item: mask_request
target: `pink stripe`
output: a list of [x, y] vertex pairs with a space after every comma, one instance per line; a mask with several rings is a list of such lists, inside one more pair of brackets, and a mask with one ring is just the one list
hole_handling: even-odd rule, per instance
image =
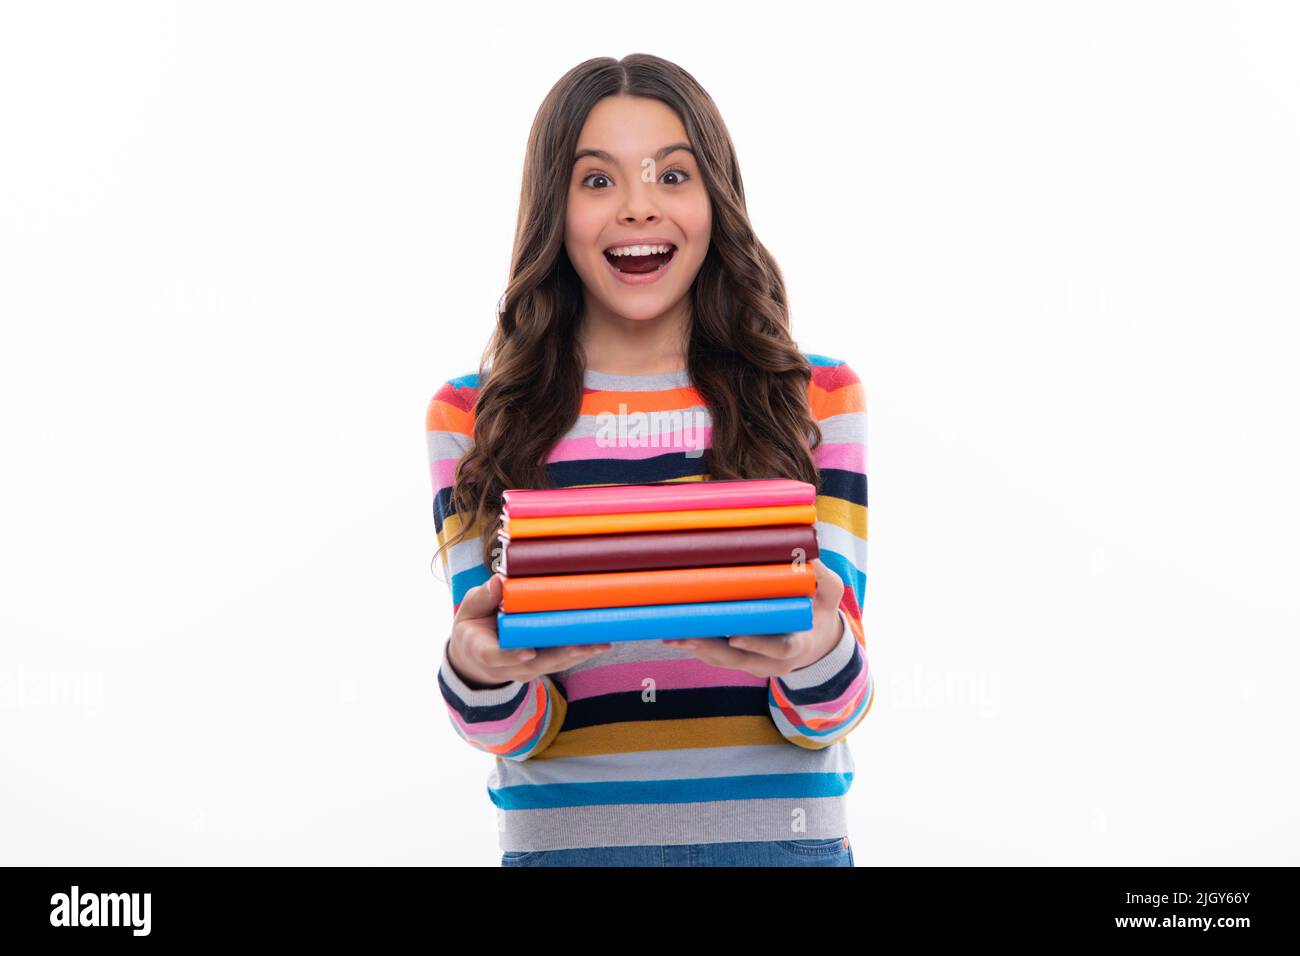
[[435, 461], [430, 465], [431, 480], [436, 490], [435, 494], [452, 485], [456, 467], [460, 459], [456, 458], [448, 458]]
[[[637, 460], [668, 453], [701, 450], [709, 447], [711, 439], [711, 426], [698, 429], [680, 429], [674, 432], [628, 438], [621, 445], [617, 436], [605, 437], [594, 436], [566, 439], [557, 442], [548, 458], [549, 462], [589, 459]], [[653, 444], [657, 436], [658, 445]]]
[[866, 473], [866, 461], [865, 444], [858, 442], [825, 443], [814, 451], [815, 464], [820, 468], [834, 468], [852, 471], [862, 474]]
[[520, 719], [521, 711], [528, 707], [535, 693], [535, 688], [529, 688], [518, 708], [509, 716], [500, 720], [487, 722], [467, 723], [448, 701], [447, 705], [453, 722], [463, 729], [471, 736], [484, 736], [511, 730], [521, 726], [525, 721]]
[[855, 708], [849, 704], [856, 705], [867, 683], [869, 672], [864, 659], [864, 665], [859, 675], [845, 690], [840, 696], [829, 701], [796, 706], [796, 710], [800, 712], [814, 712], [831, 714], [846, 708], [851, 712]]
[[564, 678], [566, 699], [570, 701], [612, 693], [623, 693], [643, 690], [643, 681], [650, 677], [657, 691], [709, 687], [766, 687], [768, 679], [730, 668], [721, 668], [694, 657], [686, 658], [601, 665], [582, 670]]

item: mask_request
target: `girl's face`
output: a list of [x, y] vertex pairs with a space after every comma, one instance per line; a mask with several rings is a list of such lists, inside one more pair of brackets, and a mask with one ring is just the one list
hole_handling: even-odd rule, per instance
[[580, 134], [568, 193], [565, 250], [586, 288], [589, 308], [601, 306], [624, 319], [645, 320], [662, 316], [684, 299], [707, 253], [711, 231], [711, 205], [683, 125], [674, 110], [652, 98], [618, 95], [601, 99], [590, 112]]

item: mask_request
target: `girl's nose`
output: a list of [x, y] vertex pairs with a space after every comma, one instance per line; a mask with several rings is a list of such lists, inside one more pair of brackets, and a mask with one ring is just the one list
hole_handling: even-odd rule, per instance
[[645, 184], [638, 181], [629, 188], [619, 217], [621, 222], [626, 223], [638, 221], [657, 221], [659, 214], [649, 187], [654, 184]]

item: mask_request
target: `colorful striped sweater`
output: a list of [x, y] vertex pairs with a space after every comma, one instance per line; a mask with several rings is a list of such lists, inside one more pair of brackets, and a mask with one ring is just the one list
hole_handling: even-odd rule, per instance
[[[875, 684], [867, 663], [862, 610], [866, 580], [867, 503], [865, 400], [862, 384], [846, 362], [808, 353], [815, 370], [808, 391], [809, 408], [823, 430], [823, 443], [813, 452], [819, 475], [816, 527], [821, 560], [846, 583], [840, 608], [845, 624], [842, 641], [823, 658], [779, 677], [766, 678], [712, 665], [657, 640], [626, 642], [564, 671], [493, 688], [470, 689], [449, 664], [445, 639], [438, 681], [455, 732], [469, 744], [495, 756], [486, 791], [497, 810], [501, 849], [520, 851], [599, 846], [832, 838], [848, 834], [844, 800], [855, 771], [846, 737], [870, 710]], [[586, 370], [580, 417], [548, 456], [547, 471], [555, 487], [707, 480], [701, 450], [709, 445], [709, 412], [685, 371], [647, 375], [617, 375]], [[451, 509], [450, 488], [456, 464], [471, 445], [479, 376], [473, 373], [444, 382], [428, 404], [426, 422], [435, 532], [439, 547], [457, 532], [461, 518]], [[476, 533], [442, 554], [442, 569], [455, 611], [468, 591], [489, 578]], [[621, 404], [627, 421], [641, 421], [609, 440], [610, 416], [619, 416]], [[670, 423], [664, 430], [638, 431], [651, 422]]]

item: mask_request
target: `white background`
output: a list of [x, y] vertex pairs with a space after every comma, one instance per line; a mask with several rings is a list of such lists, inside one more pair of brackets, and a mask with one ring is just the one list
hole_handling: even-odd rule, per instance
[[423, 427], [427, 400], [444, 380], [474, 370], [505, 284], [527, 127], [548, 88], [589, 56], [655, 52], [688, 69], [716, 99], [737, 146], [756, 231], [784, 269], [799, 347], [849, 361], [866, 383], [871, 509], [866, 625], [878, 699], [850, 740], [858, 769], [849, 800], [857, 864], [1297, 864], [1298, 454], [1300, 23], [1286, 3], [794, 4], [6, 4], [0, 14], [0, 475], [0, 630], [0, 863], [61, 865], [231, 863], [498, 864], [495, 811], [485, 792], [491, 760], [456, 737], [434, 679], [451, 612], [447, 586], [430, 575], [434, 523]]

